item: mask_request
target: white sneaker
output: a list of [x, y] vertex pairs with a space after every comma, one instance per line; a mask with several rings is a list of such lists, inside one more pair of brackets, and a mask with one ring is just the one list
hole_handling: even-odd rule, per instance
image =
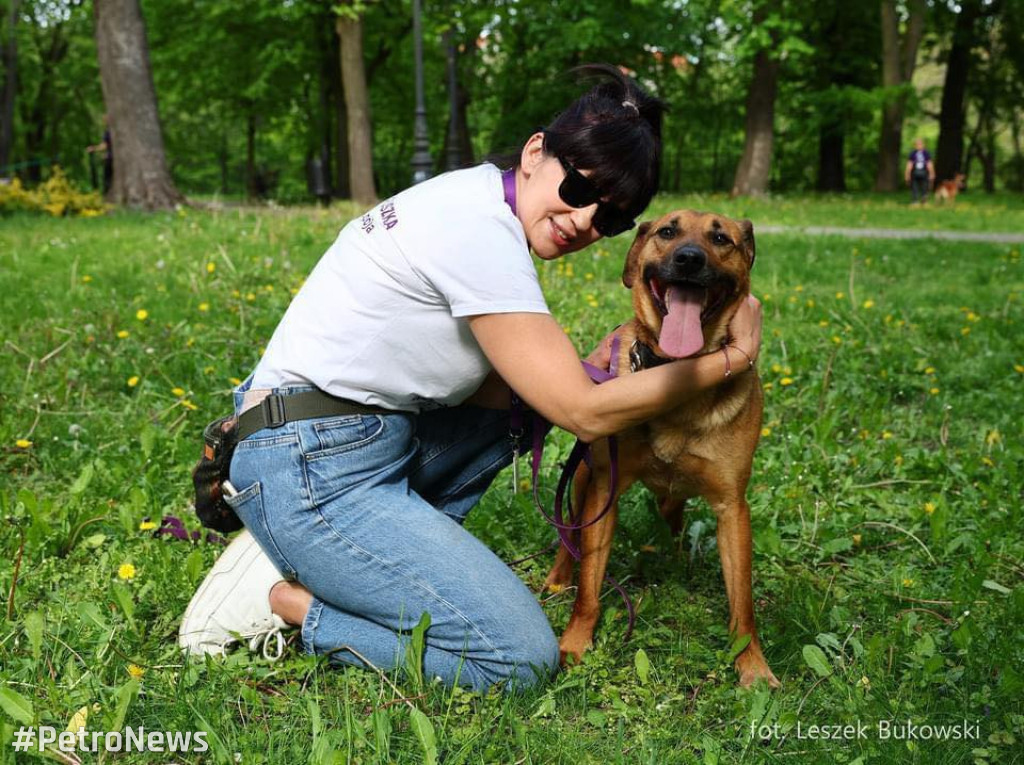
[[284, 578], [248, 530], [244, 529], [223, 552], [194, 595], [184, 615], [178, 637], [180, 646], [193, 655], [223, 655], [228, 646], [240, 640], [248, 641], [250, 651], [261, 651], [264, 657], [272, 661], [281, 657], [284, 647], [283, 630], [291, 627], [277, 615], [272, 613], [269, 602], [270, 590]]

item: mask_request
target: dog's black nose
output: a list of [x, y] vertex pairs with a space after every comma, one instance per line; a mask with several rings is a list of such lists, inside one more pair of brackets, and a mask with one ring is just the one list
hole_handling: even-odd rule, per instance
[[694, 245], [684, 245], [675, 251], [673, 255], [673, 261], [676, 267], [686, 274], [692, 274], [701, 270], [706, 264], [707, 259], [706, 255], [702, 249]]

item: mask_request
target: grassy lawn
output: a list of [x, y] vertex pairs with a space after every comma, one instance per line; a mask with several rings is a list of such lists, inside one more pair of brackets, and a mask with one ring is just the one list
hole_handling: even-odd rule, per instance
[[[118, 755], [116, 762], [407, 763], [451, 763], [1021, 762], [1024, 737], [1024, 474], [1020, 435], [1024, 409], [1024, 271], [1018, 246], [761, 235], [753, 287], [765, 302], [765, 340], [760, 366], [767, 393], [764, 431], [750, 492], [755, 540], [755, 599], [765, 653], [784, 688], [740, 691], [730, 664], [726, 602], [714, 537], [715, 517], [696, 506], [683, 539], [672, 540], [643, 489], [627, 494], [609, 572], [627, 586], [639, 610], [636, 634], [624, 644], [626, 609], [609, 591], [593, 652], [546, 687], [515, 697], [447, 690], [397, 674], [390, 677], [409, 702], [372, 671], [335, 669], [291, 650], [274, 665], [237, 651], [227, 661], [183, 666], [174, 642], [179, 616], [221, 547], [156, 537], [139, 524], [172, 513], [199, 529], [189, 510], [190, 478], [203, 424], [230, 409], [230, 388], [251, 370], [296, 287], [355, 209], [335, 207], [327, 211], [226, 212], [65, 220], [24, 217], [0, 219], [0, 552], [0, 763], [12, 761], [12, 734], [29, 721], [63, 730], [78, 710], [86, 710], [88, 729], [207, 730], [211, 751], [204, 755]], [[652, 213], [688, 205], [748, 216], [758, 225], [786, 223], [1024, 231], [1024, 202], [970, 195], [947, 211], [874, 200], [783, 198], [757, 203], [713, 197], [661, 198]], [[629, 316], [629, 295], [618, 280], [629, 236], [540, 267], [551, 307], [581, 351]], [[535, 552], [555, 537], [522, 494], [510, 494], [511, 474], [497, 481], [467, 525], [507, 561]], [[906, 741], [905, 724], [951, 725], [966, 719], [978, 739]], [[545, 456], [542, 495], [549, 499], [571, 439], [554, 433]], [[866, 738], [841, 741], [808, 739], [808, 727], [862, 722]], [[543, 599], [557, 632], [568, 622], [572, 590]], [[538, 590], [552, 558], [551, 554], [521, 566], [519, 575]], [[769, 739], [751, 735], [751, 725], [778, 726]], [[878, 730], [879, 721], [894, 723], [890, 739]]]
[[968, 231], [975, 232], [1024, 232], [1024, 197], [1018, 194], [1002, 194], [987, 196], [980, 192], [959, 195], [955, 205], [930, 203], [924, 206], [909, 206], [909, 192], [905, 195], [858, 194], [854, 195], [777, 195], [763, 199], [744, 198], [733, 200], [723, 194], [664, 196], [655, 201], [650, 210], [657, 214], [681, 207], [712, 210], [736, 217], [746, 217], [761, 225], [864, 227], [900, 229]]

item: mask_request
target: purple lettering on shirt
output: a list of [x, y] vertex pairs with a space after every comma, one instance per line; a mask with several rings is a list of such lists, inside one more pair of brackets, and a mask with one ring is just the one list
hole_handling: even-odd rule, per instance
[[385, 229], [389, 230], [398, 224], [398, 218], [393, 200], [389, 200], [382, 204], [380, 209], [381, 217]]
[[361, 226], [364, 232], [368, 234], [372, 232], [374, 227], [372, 216], [368, 213], [362, 217], [361, 222]]

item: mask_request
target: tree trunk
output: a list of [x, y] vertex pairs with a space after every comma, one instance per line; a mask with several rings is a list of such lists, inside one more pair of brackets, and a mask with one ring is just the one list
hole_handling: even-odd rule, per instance
[[1022, 132], [1020, 114], [1018, 109], [1015, 105], [1011, 110], [1011, 137], [1014, 150], [1012, 167], [1013, 171], [1012, 181], [1007, 182], [1007, 186], [1011, 189], [1018, 192], [1024, 191], [1024, 151], [1022, 151], [1022, 145], [1021, 134]]
[[[752, 79], [746, 101], [746, 135], [744, 151], [737, 168], [731, 193], [732, 197], [749, 195], [760, 196], [766, 193], [770, 176], [773, 144], [774, 106], [776, 98], [779, 63], [774, 56], [777, 35], [773, 32], [771, 48], [759, 50], [754, 58]], [[755, 26], [764, 21], [765, 12], [759, 8], [754, 15]]]
[[[361, 205], [372, 205], [376, 203], [377, 197], [373, 175], [372, 138], [370, 111], [364, 67], [362, 37], [362, 18], [354, 13], [351, 18], [348, 14], [337, 16], [336, 29], [340, 42], [340, 61], [347, 116], [347, 133], [349, 153], [349, 175], [352, 198]], [[350, 6], [347, 11], [352, 12]]]
[[846, 192], [845, 178], [844, 155], [845, 129], [840, 119], [822, 125], [819, 143], [819, 161], [818, 190], [825, 192]]
[[11, 0], [7, 29], [7, 35], [0, 52], [4, 73], [4, 79], [0, 93], [0, 174], [3, 174], [6, 167], [10, 162], [14, 136], [13, 127], [17, 86], [17, 62], [16, 27], [20, 0]]
[[108, 197], [110, 202], [153, 210], [171, 208], [184, 199], [174, 186], [167, 167], [156, 97], [150, 65], [145, 25], [138, 0], [94, 0], [95, 29], [102, 88], [108, 116], [114, 162], [113, 182]]
[[981, 11], [980, 0], [965, 0], [957, 17], [954, 30], [953, 41], [948, 58], [941, 105], [940, 128], [935, 163], [937, 181], [952, 179], [962, 169], [963, 157], [965, 110], [965, 101], [970, 63], [970, 54], [975, 38], [975, 23]]
[[256, 117], [250, 110], [246, 119], [246, 197], [251, 200], [259, 197], [259, 190], [258, 186], [255, 154], [256, 134]]
[[901, 179], [902, 129], [909, 87], [914, 72], [918, 47], [923, 36], [927, 9], [925, 0], [912, 0], [909, 10], [910, 15], [906, 32], [901, 41], [895, 0], [881, 0], [881, 22], [883, 50], [882, 66], [883, 86], [887, 92], [882, 111], [882, 125], [879, 139], [878, 162], [874, 187], [876, 191], [895, 191], [900, 188]]

